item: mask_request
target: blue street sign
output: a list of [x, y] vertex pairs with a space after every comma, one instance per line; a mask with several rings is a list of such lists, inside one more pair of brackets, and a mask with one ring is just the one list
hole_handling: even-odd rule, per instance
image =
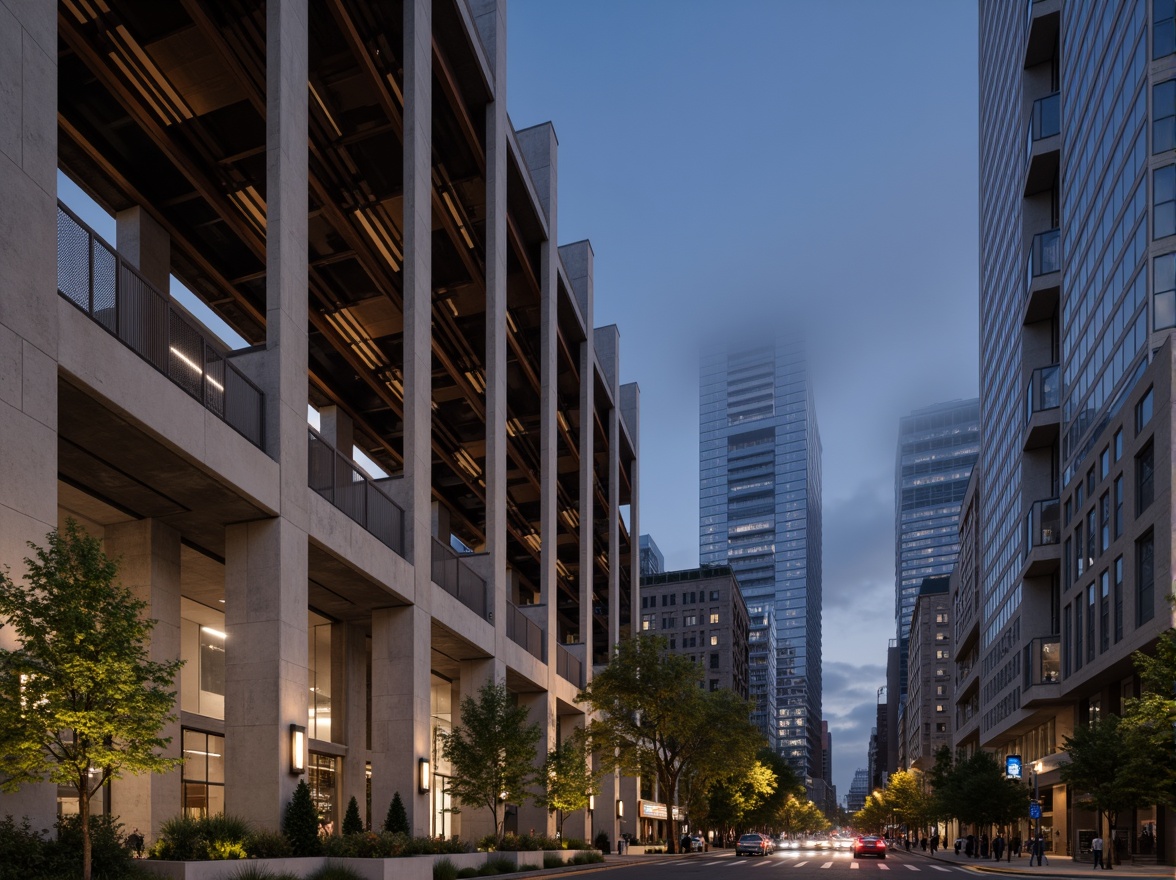
[[1035, 801], [1030, 803], [1029, 814], [1030, 818], [1036, 820], [1042, 817], [1041, 804]]

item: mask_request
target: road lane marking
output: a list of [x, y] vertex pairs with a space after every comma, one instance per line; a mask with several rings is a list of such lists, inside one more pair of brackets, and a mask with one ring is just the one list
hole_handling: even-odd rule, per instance
[[829, 868], [833, 865], [833, 861], [823, 863], [820, 867], [823, 869], [827, 869]]
[[857, 869], [861, 868], [859, 862], [855, 860], [855, 861], [851, 862], [850, 867], [852, 869]]
[[890, 870], [888, 866], [887, 865], [883, 863], [879, 863], [879, 869], [882, 870]]
[[806, 861], [802, 861], [797, 863], [794, 867], [800, 867], [805, 865], [808, 864], [808, 863], [807, 859]]
[[915, 871], [919, 871], [921, 869], [918, 867], [910, 864], [906, 864], [905, 867], [909, 870]]

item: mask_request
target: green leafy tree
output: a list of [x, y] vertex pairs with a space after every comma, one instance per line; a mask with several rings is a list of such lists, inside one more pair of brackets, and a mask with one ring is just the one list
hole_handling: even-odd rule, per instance
[[775, 781], [774, 789], [756, 805], [751, 808], [745, 817], [748, 826], [773, 829], [781, 827], [778, 818], [783, 805], [790, 795], [801, 796], [806, 792], [803, 783], [785, 759], [765, 746], [758, 754], [757, 761], [770, 769]]
[[543, 787], [535, 799], [535, 803], [557, 813], [559, 830], [562, 837], [563, 822], [567, 813], [588, 809], [590, 796], [600, 793], [597, 775], [592, 769], [585, 737], [579, 730], [574, 735], [564, 740], [554, 749], [549, 752], [540, 774], [540, 781]]
[[349, 801], [345, 814], [342, 827], [342, 835], [347, 836], [356, 835], [361, 833], [365, 830], [363, 821], [360, 816], [356, 798], [352, 796]]
[[820, 809], [812, 801], [791, 794], [782, 807], [780, 818], [780, 826], [782, 831], [788, 835], [793, 836], [807, 832], [818, 832], [829, 828], [828, 820]]
[[503, 836], [504, 802], [510, 798], [524, 799], [527, 787], [535, 777], [534, 761], [541, 732], [538, 724], [527, 724], [528, 710], [522, 706], [516, 706], [505, 685], [489, 682], [480, 689], [476, 699], [469, 697], [462, 700], [460, 710], [461, 724], [448, 732], [440, 731], [438, 735], [444, 758], [452, 765], [453, 771], [446, 790], [463, 805], [486, 808], [492, 813], [496, 834], [500, 844]]
[[668, 852], [676, 851], [679, 836], [673, 814], [673, 796], [686, 770], [693, 765], [694, 783], [704, 792], [716, 781], [730, 777], [739, 767], [751, 764], [764, 738], [750, 721], [750, 705], [728, 690], [710, 692], [700, 689], [701, 671], [684, 656], [667, 653], [664, 638], [639, 636], [620, 642], [610, 663], [576, 697], [597, 715], [588, 729], [594, 750], [606, 767], [616, 767], [626, 774], [656, 777], [668, 815]]
[[321, 844], [318, 834], [319, 821], [317, 811], [313, 802], [309, 786], [305, 780], [300, 780], [290, 801], [287, 805], [283, 818], [282, 830], [290, 845], [294, 856], [315, 856], [321, 853]]
[[109, 780], [131, 774], [167, 772], [182, 762], [162, 755], [171, 738], [159, 736], [162, 727], [175, 720], [173, 683], [182, 661], [154, 662], [149, 657], [149, 638], [155, 622], [144, 617], [145, 604], [116, 582], [117, 564], [104, 554], [99, 543], [70, 518], [62, 531], [50, 531], [44, 549], [30, 543], [35, 557], [24, 559], [27, 571], [24, 585], [15, 584], [6, 571], [0, 574], [0, 619], [14, 631], [19, 647], [0, 651], [0, 789], [11, 793], [24, 785], [46, 781], [69, 788], [78, 796], [82, 842], [82, 876], [91, 880], [90, 800]]
[[[1060, 768], [1060, 777], [1079, 795], [1075, 802], [1081, 807], [1093, 810], [1098, 814], [1100, 827], [1104, 820], [1113, 840], [1119, 814], [1145, 804], [1163, 803], [1168, 795], [1164, 785], [1166, 773], [1157, 771], [1164, 758], [1147, 731], [1136, 723], [1126, 723], [1116, 715], [1106, 715], [1087, 725], [1076, 727], [1073, 735], [1064, 739], [1064, 749], [1071, 760]], [[1106, 849], [1113, 854], [1113, 846]]]
[[905, 825], [908, 830], [922, 830], [928, 822], [931, 814], [931, 798], [924, 789], [921, 778], [916, 772], [901, 770], [891, 775], [886, 788], [886, 802], [898, 821]]
[[[777, 778], [771, 767], [757, 760], [726, 779], [716, 782], [697, 804], [694, 798], [687, 797], [687, 813], [695, 824], [713, 824], [722, 828], [767, 827], [770, 823], [755, 821], [754, 813], [774, 792], [778, 784]], [[685, 778], [690, 779], [691, 775], [688, 770]]]
[[950, 752], [944, 754], [941, 750], [931, 774], [936, 793], [929, 807], [931, 812], [942, 817], [955, 817], [962, 823], [980, 828], [1011, 823], [1026, 813], [1028, 801], [1028, 788], [1021, 782], [1006, 778], [1003, 768], [989, 752], [979, 751], [964, 759], [950, 762]]
[[886, 802], [884, 793], [880, 791], [875, 791], [866, 798], [863, 808], [853, 815], [853, 825], [858, 831], [879, 834], [883, 834], [891, 819], [891, 811]]
[[393, 799], [389, 806], [383, 826], [383, 830], [390, 833], [397, 833], [408, 834], [410, 830], [408, 823], [407, 813], [400, 796], [399, 791], [395, 791]]

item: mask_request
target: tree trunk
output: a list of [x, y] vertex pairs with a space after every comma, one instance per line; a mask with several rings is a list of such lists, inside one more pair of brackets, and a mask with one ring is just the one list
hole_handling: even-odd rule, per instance
[[1104, 862], [1106, 870], [1111, 870], [1112, 868], [1115, 844], [1115, 818], [1108, 813], [1108, 824], [1109, 830], [1108, 841], [1104, 841]]
[[83, 880], [91, 880], [92, 872], [92, 851], [89, 822], [90, 809], [88, 784], [84, 790], [79, 790], [79, 815], [81, 824], [82, 842]]

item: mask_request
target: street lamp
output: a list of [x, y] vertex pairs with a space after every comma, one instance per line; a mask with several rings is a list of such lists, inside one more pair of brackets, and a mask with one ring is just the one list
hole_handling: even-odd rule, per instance
[[[1038, 778], [1039, 774], [1042, 770], [1042, 762], [1038, 760], [1032, 763], [1034, 798], [1031, 807], [1031, 818], [1034, 818], [1036, 822], [1036, 832], [1034, 836], [1034, 846], [1041, 835], [1041, 806], [1039, 796], [1039, 789]], [[1040, 863], [1043, 853], [1037, 857]], [[1044, 842], [1041, 847], [1044, 849]]]

